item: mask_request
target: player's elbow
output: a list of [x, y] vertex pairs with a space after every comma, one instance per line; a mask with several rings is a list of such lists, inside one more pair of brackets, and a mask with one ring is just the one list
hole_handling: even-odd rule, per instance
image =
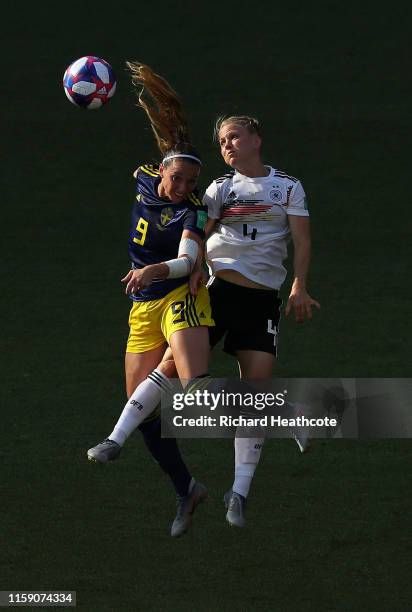
[[306, 252], [310, 253], [311, 249], [311, 240], [310, 236], [304, 235], [302, 236], [298, 236], [293, 239], [293, 245], [296, 253], [296, 251], [297, 251], [305, 253]]

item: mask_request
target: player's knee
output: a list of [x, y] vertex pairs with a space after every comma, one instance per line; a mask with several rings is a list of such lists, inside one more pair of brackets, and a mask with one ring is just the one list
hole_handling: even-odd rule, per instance
[[162, 374], [168, 378], [176, 378], [177, 376], [177, 372], [174, 360], [172, 358], [170, 359], [166, 359], [161, 362], [156, 369], [159, 370]]

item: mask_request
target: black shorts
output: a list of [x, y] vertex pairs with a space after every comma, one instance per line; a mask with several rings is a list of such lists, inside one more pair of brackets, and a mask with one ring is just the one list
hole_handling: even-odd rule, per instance
[[223, 351], [234, 356], [238, 350], [255, 350], [277, 355], [277, 340], [282, 300], [278, 297], [278, 290], [264, 290], [245, 287], [234, 284], [215, 277], [208, 286], [213, 316], [216, 326], [209, 328], [210, 343], [212, 348], [225, 336]]

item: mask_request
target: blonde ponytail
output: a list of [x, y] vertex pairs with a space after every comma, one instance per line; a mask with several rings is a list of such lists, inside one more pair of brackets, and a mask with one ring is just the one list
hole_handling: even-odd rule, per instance
[[[186, 116], [178, 95], [164, 78], [157, 74], [147, 65], [137, 62], [125, 62], [131, 73], [132, 81], [136, 88], [141, 88], [138, 94], [138, 106], [144, 109], [149, 119], [157, 144], [162, 156], [174, 149], [182, 142], [191, 147]], [[147, 93], [148, 99], [143, 97]]]

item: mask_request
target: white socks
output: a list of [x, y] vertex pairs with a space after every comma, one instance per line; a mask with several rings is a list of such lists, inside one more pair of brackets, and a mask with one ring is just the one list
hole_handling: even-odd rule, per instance
[[109, 438], [122, 446], [131, 434], [153, 411], [160, 402], [162, 388], [165, 392], [170, 387], [170, 383], [167, 377], [158, 370], [156, 368], [144, 381], [139, 384], [129, 399], [123, 410], [115, 427]]
[[255, 471], [260, 458], [264, 441], [264, 438], [235, 438], [234, 442], [235, 450], [235, 478], [232, 486], [232, 490], [246, 498], [248, 494]]

